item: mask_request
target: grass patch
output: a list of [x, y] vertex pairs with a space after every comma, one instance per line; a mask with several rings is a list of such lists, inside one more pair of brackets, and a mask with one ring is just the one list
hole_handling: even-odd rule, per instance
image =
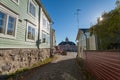
[[52, 58], [46, 58], [46, 59], [40, 62], [36, 63], [32, 65], [32, 68], [36, 67], [47, 64], [48, 63], [52, 61], [54, 59]]
[[12, 77], [16, 76], [16, 75], [26, 71], [30, 69], [27, 67], [25, 68], [16, 70], [14, 73], [10, 73], [6, 75], [6, 78], [9, 80], [13, 80]]
[[[13, 78], [16, 76], [18, 76], [16, 75], [29, 70], [36, 67], [42, 66], [50, 62], [55, 59], [57, 58], [55, 57], [52, 58], [47, 58], [44, 60], [40, 62], [33, 64], [31, 68], [25, 67], [27, 68], [20, 69], [13, 73], [7, 74], [7, 78], [6, 76], [7, 80], [15, 80]], [[22, 78], [19, 79], [22, 80]]]
[[85, 63], [84, 65], [84, 60], [82, 58], [78, 58], [77, 56], [76, 60], [78, 67], [80, 71], [81, 76], [83, 79], [84, 80], [95, 80], [95, 78], [86, 68]]

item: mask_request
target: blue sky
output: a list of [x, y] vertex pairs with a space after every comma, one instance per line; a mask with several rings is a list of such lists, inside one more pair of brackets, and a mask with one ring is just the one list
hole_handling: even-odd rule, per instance
[[74, 43], [77, 35], [78, 29], [78, 27], [77, 18], [75, 14], [77, 9], [81, 9], [79, 16], [79, 24], [80, 22], [79, 28], [88, 28], [91, 26], [89, 25], [94, 25], [96, 22], [98, 17], [100, 17], [103, 12], [107, 12], [115, 8], [115, 1], [117, 0], [41, 0], [42, 3], [49, 15], [52, 19], [54, 23], [52, 26], [56, 31], [56, 40], [58, 45], [61, 41], [64, 41], [67, 36], [71, 42], [72, 40]]

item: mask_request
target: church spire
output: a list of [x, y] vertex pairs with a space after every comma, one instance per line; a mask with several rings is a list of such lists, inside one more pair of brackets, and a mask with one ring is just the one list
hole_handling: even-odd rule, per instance
[[67, 42], [69, 42], [69, 40], [67, 36], [65, 40]]

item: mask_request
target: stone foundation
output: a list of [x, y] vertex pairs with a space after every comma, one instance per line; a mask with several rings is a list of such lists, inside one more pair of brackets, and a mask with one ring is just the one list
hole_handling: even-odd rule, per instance
[[17, 49], [0, 49], [0, 75], [3, 75], [9, 73], [15, 72], [17, 70], [22, 69], [28, 67], [30, 67], [34, 64], [41, 61], [50, 56], [50, 49], [19, 49], [15, 48]]

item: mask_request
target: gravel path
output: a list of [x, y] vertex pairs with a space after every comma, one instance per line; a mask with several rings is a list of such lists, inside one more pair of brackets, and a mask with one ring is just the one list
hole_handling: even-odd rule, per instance
[[42, 67], [39, 67], [35, 69], [28, 71], [22, 74], [22, 76], [23, 76], [21, 80], [82, 80], [80, 76], [80, 74], [76, 64], [75, 59], [77, 53], [66, 53], [68, 54], [64, 56], [60, 55], [57, 55], [58, 59], [53, 61], [51, 61], [53, 62]]

